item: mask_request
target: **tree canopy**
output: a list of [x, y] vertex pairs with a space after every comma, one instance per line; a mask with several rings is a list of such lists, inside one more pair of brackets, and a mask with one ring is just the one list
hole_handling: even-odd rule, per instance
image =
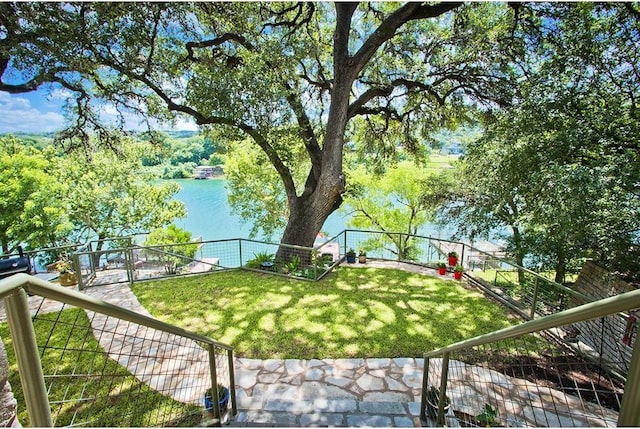
[[[263, 164], [256, 171], [278, 178], [281, 186], [270, 188], [258, 201], [280, 207], [286, 203], [283, 243], [311, 246], [326, 218], [342, 204], [347, 185], [343, 155], [354, 147], [378, 158], [374, 171], [384, 172], [384, 162], [399, 148], [418, 155], [435, 130], [479, 119], [487, 129], [484, 138], [469, 146], [455, 205], [461, 224], [474, 234], [496, 227], [510, 226], [515, 254], [521, 262], [527, 257], [555, 268], [559, 276], [579, 254], [607, 262], [629, 253], [638, 234], [638, 124], [640, 13], [637, 3], [433, 3], [429, 2], [333, 3], [246, 2], [222, 3], [38, 3], [0, 3], [0, 90], [18, 94], [44, 87], [69, 91], [69, 128], [56, 137], [65, 148], [85, 147], [95, 141], [117, 150], [116, 129], [126, 128], [126, 113], [135, 112], [152, 129], [158, 120], [174, 121], [189, 116], [205, 131], [222, 133], [231, 141], [244, 141], [248, 162]], [[108, 104], [121, 113], [117, 121], [106, 124], [100, 110]], [[262, 207], [238, 204], [239, 210], [262, 214]], [[250, 170], [246, 162], [234, 170], [237, 178]], [[255, 188], [237, 186], [238, 191], [255, 192]], [[176, 158], [185, 159], [186, 151], [175, 151]]]
[[513, 251], [521, 265], [526, 255], [531, 265], [556, 270], [556, 281], [562, 281], [567, 269], [579, 267], [584, 258], [591, 258], [608, 267], [626, 273], [639, 273], [637, 244], [640, 228], [640, 118], [637, 101], [640, 96], [640, 15], [636, 4], [583, 4], [535, 5], [529, 11], [544, 22], [538, 37], [531, 39], [528, 62], [535, 64], [520, 87], [521, 98], [510, 107], [503, 109], [488, 122], [485, 135], [470, 147], [463, 164], [460, 196], [464, 204], [454, 204], [450, 210], [466, 233], [486, 233], [493, 228], [508, 226]]
[[53, 245], [61, 235], [68, 233], [72, 226], [65, 219], [64, 201], [60, 198], [64, 193], [65, 185], [52, 178], [52, 167], [47, 155], [34, 148], [26, 147], [13, 137], [0, 138], [0, 241], [2, 253], [8, 253], [16, 246], [26, 242], [32, 247]]
[[107, 150], [98, 151], [89, 157], [83, 155], [67, 156], [58, 158], [56, 172], [61, 182], [68, 184], [68, 190], [65, 196], [67, 215], [74, 226], [73, 237], [76, 242], [113, 237], [120, 237], [159, 228], [169, 224], [176, 218], [185, 217], [186, 211], [183, 202], [171, 199], [180, 187], [172, 182], [155, 184], [142, 172], [140, 158], [143, 148], [129, 143], [119, 155]]
[[[0, 90], [19, 93], [50, 84], [59, 85], [72, 93], [68, 111], [74, 125], [58, 137], [68, 147], [89, 142], [89, 131], [95, 132], [106, 145], [112, 145], [109, 125], [100, 122], [100, 102], [109, 102], [122, 112], [134, 111], [145, 119], [175, 119], [177, 114], [190, 116], [201, 127], [224, 127], [228, 132], [251, 138], [273, 166], [285, 190], [288, 208], [288, 221], [281, 242], [310, 246], [329, 214], [340, 206], [345, 188], [343, 150], [353, 118], [364, 117], [369, 135], [390, 146], [416, 147], [420, 138], [442, 125], [464, 120], [474, 102], [491, 107], [511, 101], [515, 61], [522, 46], [514, 30], [518, 8], [496, 3], [252, 3], [1, 3], [2, 37], [0, 41]], [[289, 154], [303, 150], [309, 166], [301, 184], [295, 180]], [[123, 120], [111, 126], [123, 126]]]

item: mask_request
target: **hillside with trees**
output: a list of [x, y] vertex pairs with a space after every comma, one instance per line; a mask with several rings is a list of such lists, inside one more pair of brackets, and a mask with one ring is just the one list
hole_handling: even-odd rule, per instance
[[[129, 133], [135, 144], [151, 143], [141, 158], [142, 165], [147, 173], [159, 179], [169, 179], [188, 178], [192, 177], [193, 169], [199, 165], [208, 165], [215, 166], [224, 164], [225, 145], [218, 140], [197, 131], [174, 131], [166, 130], [152, 133]], [[7, 137], [12, 136], [18, 139], [24, 145], [42, 150], [49, 147], [54, 147], [55, 133], [6, 133], [1, 135]]]

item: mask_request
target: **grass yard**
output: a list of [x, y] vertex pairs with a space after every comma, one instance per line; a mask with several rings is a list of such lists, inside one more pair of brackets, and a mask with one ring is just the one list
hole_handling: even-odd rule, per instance
[[132, 289], [144, 307], [160, 319], [232, 345], [237, 356], [257, 359], [284, 358], [418, 357], [427, 351], [510, 325], [508, 314], [502, 307], [475, 291], [464, 288], [461, 283], [395, 269], [354, 268], [340, 267], [324, 279], [315, 283], [244, 271], [225, 272], [202, 276], [136, 283]]

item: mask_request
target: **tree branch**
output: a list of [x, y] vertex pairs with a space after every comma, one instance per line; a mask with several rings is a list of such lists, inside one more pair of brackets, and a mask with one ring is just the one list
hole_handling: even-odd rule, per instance
[[349, 106], [348, 113], [348, 117], [350, 118], [365, 111], [364, 107], [367, 103], [375, 98], [382, 97], [389, 97], [397, 87], [405, 87], [410, 91], [412, 90], [423, 91], [428, 93], [435, 98], [440, 105], [444, 105], [446, 97], [440, 96], [431, 85], [424, 83], [401, 78], [393, 81], [387, 85], [370, 88], [359, 97]]
[[358, 51], [352, 58], [352, 65], [358, 73], [363, 69], [373, 56], [380, 46], [395, 36], [397, 30], [406, 23], [413, 20], [437, 17], [461, 6], [463, 2], [444, 2], [432, 5], [423, 3], [415, 3], [411, 2], [404, 5], [388, 16], [365, 42]]
[[197, 49], [213, 47], [218, 47], [224, 43], [231, 41], [236, 42], [248, 50], [255, 51], [255, 47], [244, 37], [240, 35], [231, 33], [225, 33], [219, 37], [212, 39], [196, 42], [191, 41], [186, 43], [185, 47], [187, 51], [187, 59], [198, 63], [200, 60], [194, 56], [194, 49]]
[[[263, 32], [267, 27], [276, 28], [283, 27], [288, 29], [288, 31], [284, 37], [288, 37], [294, 34], [300, 28], [310, 22], [316, 7], [313, 2], [299, 2], [289, 7], [279, 11], [264, 7], [269, 15], [273, 15], [277, 18], [282, 18], [282, 20], [271, 23], [265, 23], [263, 26]], [[296, 15], [291, 19], [285, 18], [286, 14], [295, 11]], [[305, 15], [303, 16], [305, 8], [307, 9]]]

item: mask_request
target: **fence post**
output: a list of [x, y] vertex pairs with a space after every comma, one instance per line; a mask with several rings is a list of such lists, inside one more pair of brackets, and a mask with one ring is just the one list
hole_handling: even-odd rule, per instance
[[346, 255], [348, 247], [347, 242], [347, 231], [346, 229], [342, 232], [344, 232], [344, 246], [343, 255]]
[[640, 427], [640, 414], [638, 411], [640, 408], [640, 386], [638, 385], [640, 378], [640, 342], [636, 338], [634, 345], [632, 356], [625, 385], [617, 426], [624, 427]]
[[243, 263], [242, 246], [242, 239], [238, 239], [239, 251], [239, 260], [240, 258], [239, 264], [239, 268], [241, 268], [243, 267]]
[[36, 427], [52, 427], [53, 423], [37, 344], [26, 292], [21, 288], [5, 298], [6, 311], [11, 334], [13, 341], [20, 378], [31, 426]]
[[449, 360], [450, 352], [444, 352], [442, 360], [442, 370], [441, 375], [439, 397], [438, 404], [437, 425], [443, 428], [444, 424], [444, 408], [446, 404], [446, 392], [448, 373]]
[[421, 397], [420, 420], [422, 422], [426, 422], [426, 417], [427, 419], [426, 412], [427, 401], [428, 389], [428, 376], [430, 363], [430, 359], [427, 357], [424, 361], [423, 375], [422, 390]]
[[237, 415], [236, 393], [235, 388], [234, 360], [233, 353], [232, 349], [227, 351], [228, 360], [229, 380], [229, 384], [230, 396], [232, 404], [232, 414], [233, 416]]
[[[214, 418], [221, 422], [220, 404], [219, 403], [220, 399], [218, 394], [217, 383], [215, 348], [214, 344], [209, 344], [208, 347], [211, 378], [212, 399], [213, 407]], [[231, 387], [228, 388], [231, 390]]]
[[131, 287], [133, 284], [134, 274], [133, 270], [134, 264], [130, 238], [129, 242], [124, 252], [125, 258], [125, 265], [127, 273], [128, 282]]
[[533, 294], [532, 307], [530, 313], [530, 318], [532, 321], [535, 317], [535, 312], [537, 304], [539, 288], [539, 278], [535, 277], [534, 293]]
[[78, 284], [78, 290], [84, 290], [86, 287], [84, 280], [84, 278], [80, 262], [80, 257], [76, 250], [71, 256], [72, 261]]

